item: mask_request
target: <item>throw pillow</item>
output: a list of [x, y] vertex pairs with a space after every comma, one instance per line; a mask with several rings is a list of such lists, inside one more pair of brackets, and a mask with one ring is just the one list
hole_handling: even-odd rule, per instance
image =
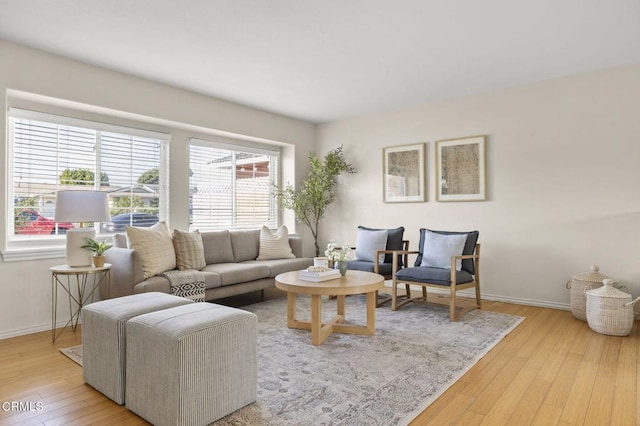
[[[427, 231], [445, 235], [466, 235], [467, 239], [463, 251], [462, 255], [472, 255], [475, 251], [475, 247], [479, 237], [479, 231], [467, 231], [461, 232], [451, 231], [429, 230], [421, 227], [420, 232], [420, 237], [418, 247], [419, 253], [415, 261], [414, 266], [419, 267], [422, 262], [422, 252], [424, 244], [424, 239]], [[462, 269], [473, 275], [475, 274], [475, 265], [473, 259], [464, 259], [462, 262]]]
[[[445, 235], [432, 232], [427, 230], [425, 236], [422, 251], [423, 255], [421, 265], [423, 267], [431, 267], [447, 269], [451, 269], [451, 256], [462, 255], [467, 237], [466, 235]], [[461, 270], [462, 260], [456, 260], [456, 270]]]
[[125, 226], [125, 229], [130, 248], [135, 250], [139, 253], [145, 278], [148, 278], [176, 267], [176, 259], [174, 247], [171, 236], [164, 220], [148, 228], [142, 227]]
[[179, 270], [200, 270], [206, 266], [202, 237], [198, 230], [191, 232], [186, 232], [175, 229], [173, 233], [173, 242], [176, 255], [176, 263]]
[[279, 228], [275, 234], [267, 227], [263, 226], [260, 233], [260, 241], [259, 254], [256, 260], [267, 260], [280, 259], [295, 258], [289, 243], [288, 228], [284, 225]]
[[376, 259], [376, 251], [386, 250], [388, 231], [386, 230], [369, 230], [360, 228], [357, 232], [356, 253], [356, 257], [358, 260], [371, 262], [384, 263], [385, 254], [381, 254], [379, 259]]
[[[386, 250], [403, 250], [404, 246], [403, 243], [403, 239], [404, 227], [400, 227], [396, 228], [386, 229], [388, 233], [387, 238]], [[385, 255], [384, 263], [388, 263], [391, 264], [393, 261], [393, 255], [390, 253]], [[376, 231], [385, 230], [383, 229], [370, 228], [362, 226], [358, 226], [358, 229], [362, 229], [367, 230]], [[403, 257], [399, 255], [398, 260], [398, 266], [403, 267]]]

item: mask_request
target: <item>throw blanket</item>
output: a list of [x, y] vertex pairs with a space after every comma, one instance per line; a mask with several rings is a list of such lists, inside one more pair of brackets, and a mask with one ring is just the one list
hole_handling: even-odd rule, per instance
[[160, 274], [170, 281], [170, 294], [190, 299], [196, 302], [205, 302], [205, 287], [204, 276], [200, 271], [194, 270], [188, 270], [182, 271], [176, 270], [172, 270]]

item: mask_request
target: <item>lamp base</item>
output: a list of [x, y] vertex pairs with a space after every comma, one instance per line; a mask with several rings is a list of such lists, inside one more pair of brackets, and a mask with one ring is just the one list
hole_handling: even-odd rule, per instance
[[84, 267], [92, 265], [92, 256], [91, 252], [81, 247], [87, 243], [86, 239], [88, 238], [95, 239], [96, 234], [94, 228], [72, 228], [67, 231], [66, 250], [66, 257], [67, 265], [71, 267]]

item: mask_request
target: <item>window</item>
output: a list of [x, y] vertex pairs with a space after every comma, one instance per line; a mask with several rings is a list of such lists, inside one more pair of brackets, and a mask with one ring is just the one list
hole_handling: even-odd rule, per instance
[[[166, 166], [169, 136], [165, 134], [16, 109], [11, 109], [9, 113], [9, 184], [8, 247], [26, 247], [57, 242], [62, 245], [62, 239], [57, 237], [78, 224], [70, 223], [54, 223], [56, 192], [60, 190], [91, 189], [108, 192], [112, 220], [134, 224], [134, 212], [146, 213], [157, 221], [165, 215], [167, 201]], [[115, 232], [111, 224], [88, 224], [97, 228], [98, 233]]]
[[273, 185], [278, 183], [279, 152], [275, 151], [228, 145], [192, 139], [190, 143], [190, 214], [191, 228], [200, 230], [251, 229], [265, 225], [273, 229], [278, 227], [278, 211]]

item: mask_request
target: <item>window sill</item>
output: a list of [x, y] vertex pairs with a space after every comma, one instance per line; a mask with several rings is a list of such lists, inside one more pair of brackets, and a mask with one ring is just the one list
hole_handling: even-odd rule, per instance
[[65, 258], [66, 254], [66, 247], [44, 247], [34, 248], [33, 248], [8, 249], [0, 253], [4, 262], [13, 262], [48, 259], [61, 258]]

